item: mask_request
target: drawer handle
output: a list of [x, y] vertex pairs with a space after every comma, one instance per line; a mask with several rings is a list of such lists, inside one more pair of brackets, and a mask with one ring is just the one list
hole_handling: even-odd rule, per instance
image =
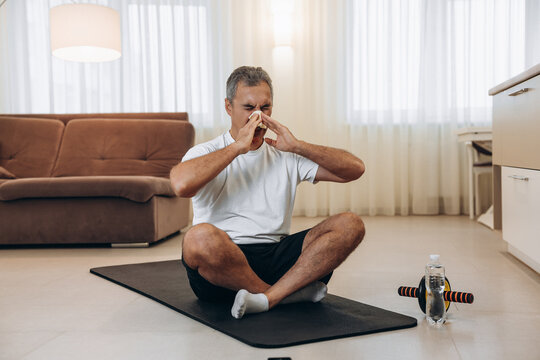
[[516, 180], [527, 181], [529, 181], [529, 178], [525, 176], [513, 175], [509, 175], [508, 177]]
[[508, 96], [516, 96], [524, 93], [530, 90], [529, 88], [523, 88], [521, 89], [516, 91], [512, 93], [508, 94]]

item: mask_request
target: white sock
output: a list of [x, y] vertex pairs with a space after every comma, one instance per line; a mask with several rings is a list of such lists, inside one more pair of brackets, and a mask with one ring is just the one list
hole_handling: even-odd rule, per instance
[[[244, 289], [238, 291], [233, 305], [231, 311], [232, 316], [238, 319], [242, 318], [244, 314], [253, 313], [258, 313], [268, 311], [269, 306], [267, 297], [262, 293], [253, 294]], [[316, 281], [290, 295], [281, 301], [280, 304], [285, 304], [308, 301], [315, 302], [321, 301], [327, 295], [327, 285], [319, 281]]]
[[316, 281], [299, 290], [290, 295], [281, 301], [280, 304], [284, 304], [300, 302], [309, 301], [314, 302], [318, 302], [322, 300], [326, 296], [327, 292], [327, 285], [320, 281]]
[[231, 311], [232, 316], [238, 319], [242, 318], [245, 314], [252, 313], [256, 313], [268, 311], [269, 307], [268, 300], [266, 296], [262, 293], [253, 294], [248, 292], [249, 291], [243, 289], [238, 291], [233, 305]]

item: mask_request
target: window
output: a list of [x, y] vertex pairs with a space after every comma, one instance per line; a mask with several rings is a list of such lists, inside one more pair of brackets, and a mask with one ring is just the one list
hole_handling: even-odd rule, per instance
[[347, 99], [351, 123], [363, 123], [376, 112], [381, 118], [399, 120], [399, 113], [429, 109], [441, 116], [433, 117], [434, 121], [445, 121], [446, 113], [465, 111], [469, 113], [457, 121], [490, 121], [491, 101], [487, 91], [492, 87], [525, 69], [525, 0], [457, 0], [435, 1], [417, 0], [393, 1], [361, 0], [348, 3], [348, 26], [351, 31], [347, 41], [348, 95]]
[[1, 70], [7, 80], [3, 83], [5, 112], [22, 113], [120, 112], [149, 112], [188, 111], [191, 120], [199, 126], [210, 126], [212, 106], [212, 66], [207, 1], [177, 1], [169, 3], [158, 1], [115, 1], [99, 0], [92, 3], [112, 7], [120, 13], [122, 26], [122, 57], [115, 61], [103, 63], [82, 63], [65, 61], [52, 57], [49, 44], [49, 8], [70, 2], [66, 0], [51, 0], [50, 2], [11, 1], [6, 9], [9, 13], [1, 29], [8, 29], [9, 36], [1, 38], [2, 44], [8, 51], [2, 53], [3, 58]]

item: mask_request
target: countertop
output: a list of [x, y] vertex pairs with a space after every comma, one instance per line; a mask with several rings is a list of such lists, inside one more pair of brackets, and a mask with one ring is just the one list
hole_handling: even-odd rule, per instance
[[517, 75], [490, 89], [488, 94], [492, 96], [507, 89], [513, 86], [529, 79], [539, 74], [540, 74], [540, 63], [539, 63]]

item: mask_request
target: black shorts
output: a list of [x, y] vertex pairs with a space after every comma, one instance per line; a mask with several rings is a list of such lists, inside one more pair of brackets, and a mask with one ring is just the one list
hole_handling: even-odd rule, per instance
[[[265, 282], [271, 285], [275, 284], [296, 262], [301, 253], [304, 239], [309, 229], [298, 233], [287, 236], [278, 243], [262, 244], [238, 245], [246, 257], [250, 266], [259, 277]], [[195, 270], [191, 268], [181, 259], [186, 269], [190, 285], [193, 291], [198, 298], [206, 301], [233, 302], [237, 291], [232, 290], [218, 286], [212, 284], [205, 279]], [[333, 274], [331, 273], [319, 280], [327, 284]]]

